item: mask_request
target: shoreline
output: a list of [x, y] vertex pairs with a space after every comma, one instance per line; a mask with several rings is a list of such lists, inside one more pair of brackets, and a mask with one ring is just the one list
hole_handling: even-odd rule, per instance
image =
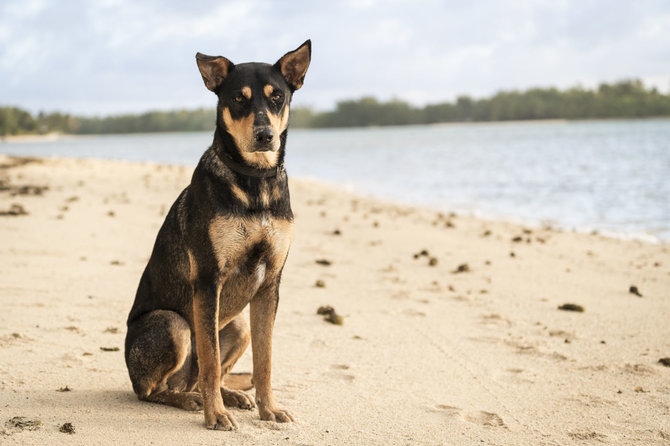
[[[330, 189], [337, 193], [346, 193], [367, 200], [376, 201], [387, 206], [410, 208], [420, 212], [429, 212], [446, 215], [451, 214], [460, 217], [470, 218], [484, 222], [501, 223], [532, 228], [537, 230], [546, 229], [567, 233], [600, 236], [616, 240], [627, 241], [636, 241], [658, 245], [670, 245], [670, 241], [648, 232], [638, 232], [587, 227], [577, 227], [562, 223], [554, 219], [534, 220], [511, 215], [505, 215], [477, 208], [470, 210], [454, 209], [444, 209], [437, 205], [414, 204], [398, 199], [391, 199], [381, 198], [369, 193], [356, 189], [353, 185], [330, 182], [307, 176], [294, 176], [289, 174], [290, 180], [314, 184], [315, 186]], [[181, 164], [174, 164], [178, 166], [189, 167]]]
[[46, 142], [70, 139], [79, 135], [72, 135], [63, 133], [55, 132], [44, 134], [28, 134], [16, 135], [0, 136], [0, 144], [5, 143], [23, 143], [42, 142]]
[[[666, 426], [670, 370], [658, 361], [670, 355], [667, 322], [670, 317], [670, 247], [481, 219], [384, 202], [304, 180], [290, 179], [295, 221], [294, 240], [282, 278], [281, 295], [273, 339], [273, 385], [278, 404], [292, 412], [298, 423], [280, 424], [259, 421], [257, 413], [231, 409], [241, 428], [233, 432], [214, 432], [204, 429], [202, 415], [138, 401], [131, 389], [123, 357], [125, 323], [138, 282], [166, 213], [191, 176], [192, 168], [158, 163], [61, 158], [28, 160], [0, 155], [0, 211], [17, 211], [0, 215], [0, 268], [4, 273], [0, 288], [0, 437], [3, 444], [51, 444], [66, 441], [59, 428], [70, 422], [76, 431], [66, 440], [73, 444], [161, 443], [168, 444], [231, 442], [242, 445], [269, 444], [398, 444], [571, 444], [585, 441], [621, 445], [655, 445], [670, 439]], [[327, 323], [316, 312], [321, 305], [332, 305], [345, 322], [340, 326]], [[251, 371], [251, 352], [247, 350], [232, 372]], [[17, 415], [40, 424], [36, 431], [10, 423]], [[584, 312], [561, 311], [558, 307], [568, 303], [580, 305]]]
[[[332, 127], [303, 127], [291, 126], [292, 131], [299, 131], [314, 130], [318, 131], [359, 130], [383, 128], [398, 128], [396, 129], [419, 127], [499, 125], [563, 124], [582, 123], [638, 122], [655, 121], [670, 121], [670, 116], [650, 116], [646, 117], [640, 117], [575, 119], [559, 118], [482, 121], [454, 121], [430, 123], [391, 125], [379, 125]], [[118, 133], [92, 133], [82, 134], [57, 132], [13, 135], [0, 136], [0, 142], [46, 141], [84, 137], [145, 135], [179, 133], [211, 133], [211, 130], [197, 130], [189, 131], [177, 130], [175, 131], [149, 131]]]
[[[667, 239], [646, 231], [630, 231], [588, 226], [581, 227], [563, 223], [555, 219], [534, 220], [477, 208], [469, 210], [454, 208], [447, 209], [436, 204], [414, 204], [398, 199], [378, 197], [371, 193], [357, 189], [354, 185], [323, 180], [317, 178], [306, 176], [291, 175], [289, 169], [289, 179], [298, 181], [311, 182], [318, 186], [353, 194], [365, 199], [380, 201], [388, 205], [407, 206], [428, 211], [446, 214], [454, 213], [460, 216], [468, 217], [491, 222], [501, 222], [530, 227], [537, 229], [547, 227], [565, 232], [573, 232], [583, 234], [601, 235], [605, 237], [626, 241], [636, 240], [648, 243], [663, 245], [670, 244], [670, 230], [666, 229], [660, 230], [660, 232], [669, 234]], [[105, 161], [135, 163], [140, 163], [150, 165], [158, 165], [173, 166], [186, 169], [193, 169], [197, 163], [197, 159], [193, 164], [174, 162], [167, 162], [148, 160], [130, 160], [122, 158], [72, 157], [56, 155], [52, 156], [28, 156], [4, 154], [0, 152], [0, 157], [29, 158], [52, 160], [56, 161], [61, 160], [77, 159], [91, 161]], [[53, 140], [64, 139], [69, 139], [68, 135], [57, 134]], [[73, 135], [73, 138], [87, 138], [101, 135]], [[35, 142], [28, 139], [20, 142]]]

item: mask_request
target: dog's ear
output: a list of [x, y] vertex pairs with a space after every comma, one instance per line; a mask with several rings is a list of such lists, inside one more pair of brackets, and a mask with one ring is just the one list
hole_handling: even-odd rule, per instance
[[207, 88], [215, 93], [233, 66], [231, 61], [221, 56], [209, 56], [198, 52], [196, 55], [196, 61], [203, 80]]
[[279, 69], [286, 80], [293, 90], [299, 89], [303, 84], [305, 75], [309, 66], [311, 58], [311, 40], [308, 40], [295, 50], [290, 52], [289, 52], [279, 59], [275, 65], [275, 67]]

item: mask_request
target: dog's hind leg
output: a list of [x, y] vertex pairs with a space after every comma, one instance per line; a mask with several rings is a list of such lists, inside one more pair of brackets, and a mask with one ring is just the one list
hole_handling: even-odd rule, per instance
[[202, 399], [199, 393], [193, 392], [197, 379], [197, 367], [192, 352], [191, 331], [185, 319], [175, 312], [162, 310], [157, 310], [143, 316], [129, 326], [126, 341], [125, 352], [126, 362], [133, 388], [139, 399], [172, 406], [188, 410], [202, 410]]
[[221, 364], [221, 392], [224, 404], [229, 407], [236, 407], [249, 410], [253, 409], [255, 406], [253, 399], [241, 390], [246, 390], [252, 387], [251, 380], [251, 374], [230, 374], [231, 369], [244, 352], [250, 341], [250, 329], [242, 314], [240, 314], [223, 328], [219, 333], [219, 340]]

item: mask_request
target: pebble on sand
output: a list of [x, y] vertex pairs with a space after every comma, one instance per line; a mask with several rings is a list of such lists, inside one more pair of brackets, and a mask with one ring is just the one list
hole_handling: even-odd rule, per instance
[[584, 307], [580, 305], [572, 303], [567, 303], [559, 306], [558, 307], [559, 310], [567, 311], [580, 312], [584, 312]]
[[59, 429], [60, 432], [70, 434], [74, 434], [75, 432], [75, 427], [69, 422], [67, 422], [63, 424]]
[[100, 347], [100, 350], [106, 352], [115, 352], [120, 350], [119, 347]]
[[323, 320], [336, 325], [343, 325], [343, 320], [342, 316], [338, 315], [335, 310], [332, 306], [326, 305], [327, 306], [322, 306], [317, 309], [317, 314], [325, 316]]
[[24, 209], [22, 205], [14, 203], [15, 204], [12, 204], [8, 210], [1, 210], [0, 212], [0, 216], [19, 216], [28, 215], [28, 212]]
[[470, 272], [470, 268], [468, 264], [466, 263], [464, 263], [459, 265], [458, 266], [455, 270], [452, 271], [453, 274], [468, 272]]

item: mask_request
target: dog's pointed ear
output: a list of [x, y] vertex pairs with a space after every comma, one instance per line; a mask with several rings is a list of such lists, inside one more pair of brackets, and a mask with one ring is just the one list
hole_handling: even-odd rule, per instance
[[220, 56], [209, 56], [198, 52], [196, 55], [196, 60], [200, 73], [207, 88], [215, 93], [230, 71], [233, 66], [232, 62], [224, 57]]
[[293, 90], [299, 89], [303, 84], [305, 75], [309, 66], [311, 58], [311, 40], [307, 40], [299, 47], [296, 50], [289, 52], [279, 59], [275, 65], [275, 67], [279, 69], [286, 80]]

